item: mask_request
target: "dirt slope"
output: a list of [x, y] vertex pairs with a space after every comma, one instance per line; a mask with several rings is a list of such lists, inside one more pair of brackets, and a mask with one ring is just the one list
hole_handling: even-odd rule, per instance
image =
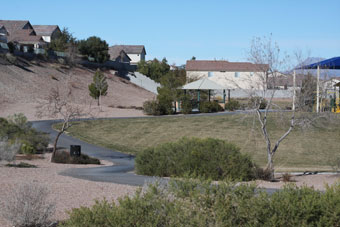
[[[89, 102], [96, 103], [89, 95], [88, 86], [91, 82], [95, 71], [84, 67], [79, 66], [70, 68], [60, 64], [43, 62], [29, 62], [21, 59], [19, 66], [8, 64], [0, 64], [0, 116], [6, 116], [14, 112], [33, 113], [34, 107], [40, 99], [44, 99], [49, 93], [51, 88], [63, 84], [67, 81], [71, 84], [75, 96], [80, 98], [73, 101], [82, 105], [85, 99]], [[120, 77], [114, 75], [114, 71], [105, 71], [109, 87], [107, 96], [102, 98], [103, 111], [114, 111], [115, 107], [141, 107], [144, 101], [154, 98], [154, 94], [139, 87]], [[116, 113], [103, 113], [102, 116], [116, 116]], [[30, 119], [34, 118], [31, 115]], [[123, 113], [118, 116], [124, 115]]]

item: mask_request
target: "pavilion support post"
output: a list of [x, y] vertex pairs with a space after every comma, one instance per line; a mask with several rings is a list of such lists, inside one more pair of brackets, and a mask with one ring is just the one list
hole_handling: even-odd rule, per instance
[[200, 90], [198, 90], [197, 93], [198, 109], [199, 111], [200, 108]]
[[231, 98], [230, 95], [230, 89], [228, 89], [228, 101], [229, 103]]
[[208, 101], [210, 102], [211, 91], [209, 89], [208, 92]]
[[223, 89], [223, 104], [225, 105], [226, 100], [226, 96], [225, 89]]

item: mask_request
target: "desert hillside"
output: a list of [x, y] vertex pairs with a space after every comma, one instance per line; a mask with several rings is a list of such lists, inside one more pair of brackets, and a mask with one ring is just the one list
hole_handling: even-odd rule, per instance
[[[76, 98], [74, 102], [78, 104], [91, 103], [95, 106], [96, 102], [89, 95], [88, 86], [92, 81], [95, 70], [80, 66], [70, 67], [57, 63], [53, 63], [37, 61], [27, 61], [23, 59], [19, 59], [18, 63], [15, 65], [4, 62], [0, 62], [0, 116], [5, 117], [16, 112], [22, 112], [28, 115], [29, 119], [34, 119], [35, 105], [41, 100], [48, 96], [52, 87], [61, 86], [67, 81], [73, 89], [73, 93]], [[122, 111], [122, 107], [127, 108], [125, 112], [137, 107], [141, 107], [144, 101], [154, 98], [154, 94], [139, 87], [131, 83], [127, 80], [115, 75], [115, 71], [107, 70], [105, 73], [109, 87], [107, 95], [102, 98], [103, 113], [100, 115], [107, 117], [117, 115], [117, 111]], [[124, 116], [123, 112], [117, 116]], [[139, 115], [142, 113], [135, 113]]]

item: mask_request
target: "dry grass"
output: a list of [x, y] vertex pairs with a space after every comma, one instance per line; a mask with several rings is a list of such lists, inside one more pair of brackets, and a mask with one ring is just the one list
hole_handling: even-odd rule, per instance
[[[133, 119], [98, 120], [94, 121], [79, 122], [68, 131], [74, 136], [91, 143], [129, 153], [136, 153], [141, 150], [166, 142], [178, 140], [183, 137], [198, 137], [203, 138], [210, 137], [222, 139], [235, 143], [240, 147], [242, 152], [249, 153], [258, 164], [264, 166], [266, 161], [265, 143], [258, 124], [253, 115], [228, 115], [224, 116], [168, 117], [153, 118]], [[339, 124], [336, 125], [329, 123], [322, 122], [311, 129], [304, 131], [302, 129], [296, 128], [280, 146], [275, 159], [277, 170], [285, 171], [326, 170], [331, 170], [330, 162], [339, 152], [338, 139], [340, 135], [340, 129]], [[285, 115], [283, 120], [279, 115], [272, 113], [269, 119], [269, 132], [273, 141], [281, 136], [289, 126]]]

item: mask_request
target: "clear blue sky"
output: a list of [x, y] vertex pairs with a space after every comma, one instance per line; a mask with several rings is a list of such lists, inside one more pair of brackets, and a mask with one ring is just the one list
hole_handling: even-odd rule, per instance
[[251, 40], [255, 36], [268, 36], [271, 32], [273, 38], [279, 45], [281, 49], [290, 52], [297, 48], [311, 51], [311, 56], [328, 58], [340, 55], [340, 0], [287, 0], [283, 1], [275, 0], [244, 0], [232, 1], [212, 0], [208, 1], [192, 0], [133, 0], [127, 1], [91, 0], [14, 0], [8, 1], [0, 0], [1, 10], [0, 19], [28, 20], [33, 24], [56, 24], [61, 27], [67, 27], [79, 40], [95, 35], [105, 39], [110, 45], [119, 44], [142, 44], [146, 46], [147, 59], [166, 57], [170, 63], [182, 64], [193, 56], [199, 59], [223, 59], [231, 61], [245, 61]]

